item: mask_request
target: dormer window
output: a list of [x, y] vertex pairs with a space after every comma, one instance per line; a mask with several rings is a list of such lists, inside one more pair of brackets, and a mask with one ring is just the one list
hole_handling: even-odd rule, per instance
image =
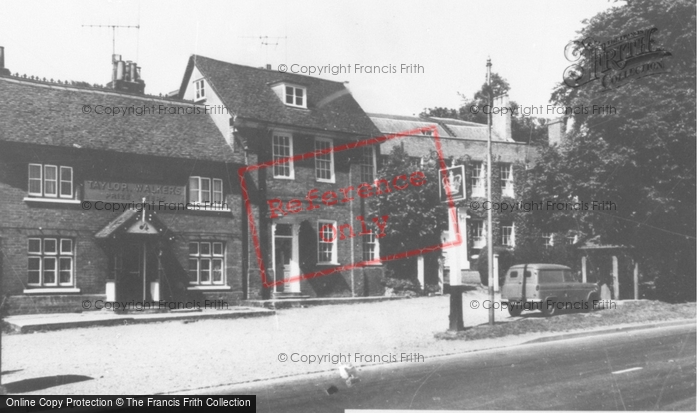
[[194, 82], [195, 90], [195, 101], [200, 101], [206, 99], [205, 92], [205, 83], [204, 79], [199, 79]]
[[285, 102], [287, 105], [306, 108], [306, 96], [305, 89], [300, 87], [290, 86], [285, 86]]

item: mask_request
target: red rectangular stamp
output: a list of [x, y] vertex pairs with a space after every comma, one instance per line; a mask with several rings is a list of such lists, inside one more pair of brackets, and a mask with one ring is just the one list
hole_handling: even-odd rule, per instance
[[[293, 156], [283, 157], [240, 168], [238, 172], [251, 236], [263, 287], [270, 288], [286, 283], [298, 283], [299, 281], [409, 257], [461, 245], [462, 241], [453, 197], [438, 131], [435, 126], [427, 126], [402, 132], [315, 150]], [[324, 260], [324, 268], [305, 271], [297, 265], [283, 277], [271, 277], [266, 268], [259, 229], [253, 212], [245, 175], [264, 168], [291, 168], [294, 164], [309, 159], [327, 159], [326, 155], [340, 153], [358, 148], [377, 145], [390, 141], [413, 136], [425, 136], [428, 131], [433, 139], [440, 169], [439, 176], [456, 238], [450, 241], [366, 259], [338, 261], [337, 242], [351, 239], [356, 236], [372, 235], [377, 239], [383, 238], [389, 219], [387, 215], [366, 219], [362, 214], [353, 218], [359, 223], [357, 234], [353, 229], [353, 223], [338, 224], [332, 220], [324, 219], [322, 215], [334, 206], [351, 206], [355, 195], [361, 199], [420, 186], [426, 183], [427, 177], [422, 171], [400, 174], [391, 177], [375, 178], [374, 183], [364, 182], [356, 186], [342, 186], [328, 191], [327, 179], [323, 192], [314, 185], [318, 180], [310, 182], [298, 198], [291, 199], [269, 198], [262, 200], [261, 216], [273, 223], [283, 221], [298, 214], [318, 213], [315, 234], [319, 261]], [[285, 238], [294, 239], [294, 248], [290, 247], [285, 251], [280, 248], [280, 254], [296, 255], [298, 263], [300, 239], [295, 239], [289, 224], [278, 224], [285, 227], [278, 236], [272, 235], [275, 240], [279, 237], [282, 245]], [[303, 181], [294, 183], [303, 185]]]

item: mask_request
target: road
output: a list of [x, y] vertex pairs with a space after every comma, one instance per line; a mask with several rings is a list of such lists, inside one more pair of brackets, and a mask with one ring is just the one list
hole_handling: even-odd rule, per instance
[[[615, 333], [555, 341], [536, 343], [475, 353], [427, 359], [419, 363], [388, 364], [360, 369], [361, 383], [348, 387], [337, 372], [233, 386], [221, 391], [227, 394], [257, 394], [257, 411], [266, 412], [342, 412], [347, 409], [489, 410], [494, 409], [543, 410], [696, 410], [696, 325], [684, 325]], [[330, 395], [326, 390], [334, 385], [338, 391]]]

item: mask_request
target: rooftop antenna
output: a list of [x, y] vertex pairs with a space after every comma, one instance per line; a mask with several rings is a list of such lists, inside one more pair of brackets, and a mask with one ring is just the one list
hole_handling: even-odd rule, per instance
[[265, 45], [266, 51], [266, 64], [270, 63], [268, 57], [269, 46], [278, 46], [280, 40], [285, 40], [285, 59], [286, 57], [286, 42], [287, 36], [281, 37], [273, 37], [265, 35], [266, 36], [238, 36], [241, 38], [248, 38], [259, 39], [261, 43], [260, 42], [261, 47]]
[[112, 41], [113, 47], [112, 56], [116, 55], [115, 49], [116, 29], [140, 29], [140, 24], [135, 26], [131, 25], [82, 25], [82, 27], [86, 27], [107, 28], [112, 28]]

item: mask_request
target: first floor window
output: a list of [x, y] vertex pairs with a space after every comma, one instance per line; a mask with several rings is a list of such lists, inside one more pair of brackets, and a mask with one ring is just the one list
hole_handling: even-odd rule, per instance
[[501, 237], [502, 235], [501, 245], [513, 247], [515, 243], [515, 237], [513, 224], [505, 224], [507, 225], [502, 225], [501, 230]]
[[223, 183], [222, 179], [194, 176], [190, 178], [190, 188], [189, 192], [190, 196], [190, 202], [195, 203], [204, 203], [223, 204]]
[[501, 164], [500, 167], [500, 179], [502, 195], [504, 196], [513, 197], [514, 195], [513, 172], [511, 164]]
[[485, 172], [483, 162], [476, 162], [472, 165], [471, 172], [471, 176], [472, 196], [484, 196], [485, 178]]
[[[324, 154], [315, 154], [315, 166], [316, 178], [318, 181], [329, 182], [335, 182], [334, 165], [334, 155], [332, 151]], [[332, 148], [332, 141], [328, 139], [315, 138], [315, 151], [326, 150]]]
[[73, 286], [73, 267], [74, 263], [73, 240], [68, 238], [49, 238], [29, 238], [27, 247], [28, 257], [28, 280], [27, 284], [31, 286], [42, 287]]
[[58, 198], [73, 198], [73, 172], [72, 167], [53, 165], [29, 164], [28, 177], [28, 194], [32, 196]]
[[[275, 134], [273, 137], [273, 147], [272, 149], [273, 161], [277, 162], [289, 157], [292, 156], [293, 150], [293, 143], [291, 135]], [[285, 162], [274, 163], [273, 168], [273, 176], [276, 178], [294, 178], [293, 160], [290, 160]]]
[[330, 264], [337, 263], [337, 238], [336, 221], [318, 221], [318, 263], [323, 263]]
[[189, 267], [190, 283], [200, 285], [223, 285], [225, 278], [224, 255], [224, 243], [220, 242], [189, 242]]
[[370, 183], [374, 182], [375, 178], [376, 164], [376, 154], [374, 146], [362, 146], [361, 173], [361, 178], [362, 182], [366, 183]]
[[379, 243], [375, 234], [376, 233], [372, 233], [364, 235], [363, 244], [363, 261], [371, 261], [376, 260], [379, 256]]

